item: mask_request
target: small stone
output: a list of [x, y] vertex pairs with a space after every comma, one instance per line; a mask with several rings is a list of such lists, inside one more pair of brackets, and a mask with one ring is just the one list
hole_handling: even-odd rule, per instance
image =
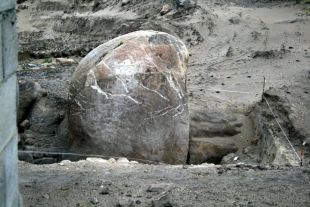
[[94, 197], [90, 199], [90, 202], [95, 205], [96, 204], [100, 203], [99, 202], [97, 198], [95, 197]]
[[32, 187], [32, 184], [31, 183], [27, 183], [23, 186], [28, 187]]
[[271, 166], [269, 165], [260, 165], [256, 167], [260, 170], [270, 170], [271, 168]]
[[134, 202], [138, 205], [142, 203], [141, 202], [140, 200], [136, 200], [136, 202]]
[[159, 193], [170, 190], [172, 186], [171, 185], [171, 184], [164, 183], [161, 183], [157, 184], [153, 184], [148, 187], [146, 191], [148, 192], [152, 192]]
[[245, 147], [242, 152], [245, 154], [248, 154], [249, 150], [248, 147]]
[[160, 12], [160, 16], [161, 14], [162, 16], [166, 14], [172, 10], [171, 6], [167, 4], [163, 5], [163, 6]]
[[28, 129], [30, 125], [30, 123], [28, 119], [25, 119], [20, 125], [21, 129], [24, 130]]
[[117, 161], [117, 163], [121, 163], [124, 164], [127, 163], [125, 164], [129, 163], [129, 160], [126, 158], [119, 158]]
[[236, 154], [235, 153], [231, 153], [227, 155], [222, 158], [221, 164], [228, 164], [235, 163], [235, 160], [234, 160], [236, 156]]
[[116, 163], [116, 160], [114, 158], [110, 158], [108, 161], [111, 163]]
[[69, 160], [62, 160], [59, 164], [59, 165], [64, 166], [65, 166], [71, 163], [71, 161]]
[[173, 206], [170, 201], [169, 196], [166, 194], [162, 196], [157, 200], [153, 200], [152, 203], [152, 207], [171, 207]]
[[31, 68], [35, 68], [39, 66], [38, 64], [30, 63], [26, 65]]
[[108, 195], [110, 190], [109, 189], [108, 187], [100, 186], [101, 189], [100, 192], [101, 195]]
[[132, 0], [122, 0], [121, 3], [122, 6], [129, 4], [131, 1]]
[[226, 57], [230, 57], [233, 56], [233, 48], [230, 46], [227, 51], [226, 53]]
[[66, 66], [71, 65], [76, 63], [75, 60], [68, 58], [56, 58], [56, 63], [62, 65], [62, 66]]
[[49, 195], [48, 194], [44, 194], [42, 197], [46, 199], [49, 199]]
[[236, 17], [233, 17], [229, 19], [229, 22], [232, 24], [239, 24], [240, 22], [240, 18]]
[[92, 162], [107, 163], [108, 163], [108, 161], [104, 159], [100, 158], [99, 158], [90, 157], [86, 159], [87, 161]]
[[20, 161], [24, 161], [29, 163], [33, 163], [34, 162], [32, 154], [27, 152], [19, 151], [18, 154], [18, 158]]

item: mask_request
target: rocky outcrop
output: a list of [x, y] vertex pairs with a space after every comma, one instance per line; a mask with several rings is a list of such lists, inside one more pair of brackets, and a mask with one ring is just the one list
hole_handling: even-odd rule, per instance
[[190, 142], [189, 160], [190, 164], [199, 164], [207, 162], [210, 163], [220, 163], [223, 157], [228, 154], [236, 152], [238, 149], [235, 145], [233, 141], [231, 139], [223, 138], [192, 138]]
[[66, 148], [67, 135], [66, 119], [65, 118], [67, 113], [68, 81], [72, 74], [71, 69], [63, 67], [63, 69], [45, 69], [41, 68], [37, 70], [22, 70], [17, 73], [19, 81], [19, 95], [18, 122], [18, 126], [20, 141], [19, 145], [20, 149], [25, 149], [30, 147], [39, 148]]
[[238, 150], [236, 146], [232, 137], [240, 132], [240, 128], [242, 124], [234, 115], [222, 113], [217, 111], [213, 111], [205, 109], [194, 110], [191, 114], [190, 131], [190, 143], [189, 158], [188, 160], [190, 164], [198, 164], [207, 162], [210, 163], [220, 163], [223, 157]]
[[196, 110], [198, 111], [194, 111], [191, 115], [191, 124], [190, 122], [191, 128], [191, 136], [194, 137], [205, 137], [228, 136], [232, 136], [237, 134], [240, 133], [240, 129], [238, 128], [242, 126], [242, 122], [238, 121], [236, 117], [232, 115], [227, 115], [227, 114], [216, 111], [204, 110]]
[[71, 148], [80, 152], [117, 156], [125, 156], [131, 158], [160, 161], [173, 164], [186, 162], [188, 152], [189, 132], [189, 125], [185, 78], [187, 67], [188, 53], [184, 43], [172, 36], [162, 32], [146, 31], [139, 31], [122, 36], [103, 44], [92, 51], [81, 61], [74, 74], [71, 82], [69, 96], [69, 136]]
[[[257, 135], [260, 138], [258, 144], [260, 147], [260, 162], [264, 164], [269, 163], [276, 165], [300, 166], [302, 161], [305, 166], [310, 162], [309, 158], [310, 148], [307, 144], [307, 137], [309, 137], [309, 114], [308, 109], [310, 105], [309, 96], [304, 95], [304, 91], [309, 91], [309, 82], [305, 81], [303, 85], [278, 88], [271, 88], [264, 93], [264, 98], [262, 102], [256, 104], [254, 109], [251, 115], [254, 121]], [[301, 84], [304, 80], [300, 80]]]

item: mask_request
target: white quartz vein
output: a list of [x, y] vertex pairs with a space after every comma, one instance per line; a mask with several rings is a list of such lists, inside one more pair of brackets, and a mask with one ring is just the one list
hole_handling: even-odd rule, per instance
[[172, 89], [173, 88], [175, 90], [178, 95], [178, 96], [180, 100], [181, 101], [183, 97], [183, 93], [180, 91], [182, 91], [180, 87], [179, 90], [176, 86], [174, 81], [173, 80], [171, 72], [168, 77], [168, 75], [166, 76], [165, 76], [168, 82]]
[[[97, 91], [97, 93], [98, 93], [106, 97], [106, 99], [111, 99], [113, 97], [123, 97], [127, 98], [133, 102], [137, 104], [143, 104], [129, 95], [125, 94], [114, 94], [107, 92], [103, 91], [99, 86], [96, 79], [95, 74], [93, 70], [90, 70], [88, 74], [88, 76], [91, 76], [87, 80], [86, 86], [90, 86], [93, 89]], [[91, 81], [92, 83], [88, 82]]]
[[149, 88], [140, 83], [138, 83], [141, 87], [149, 91], [153, 92], [159, 96], [167, 101], [169, 101], [169, 99], [157, 91]]
[[126, 92], [127, 93], [129, 93], [129, 91], [124, 81], [125, 80], [122, 80], [116, 73], [115, 74], [107, 64], [106, 66], [106, 63], [102, 61], [101, 64], [103, 64], [105, 67], [106, 68], [116, 77], [116, 79], [120, 81]]
[[[180, 115], [184, 112], [185, 108], [184, 106], [188, 105], [186, 104], [181, 104], [179, 105], [174, 107], [170, 106], [167, 107], [167, 108], [160, 110], [159, 109], [160, 113], [156, 113], [152, 114], [151, 115], [150, 117], [143, 119], [146, 120], [147, 120], [155, 118], [162, 117], [171, 112], [173, 111], [176, 113], [172, 116], [175, 117], [176, 117]], [[182, 107], [181, 111], [178, 111], [179, 107], [180, 108]], [[166, 110], [167, 109], [169, 110]]]

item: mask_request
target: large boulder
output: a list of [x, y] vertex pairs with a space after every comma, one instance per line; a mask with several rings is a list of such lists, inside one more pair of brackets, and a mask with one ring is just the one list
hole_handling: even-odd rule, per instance
[[159, 161], [175, 164], [180, 163], [185, 163], [187, 158], [189, 141], [189, 123], [186, 90], [186, 75], [188, 56], [188, 52], [184, 44], [178, 39], [166, 33], [151, 31], [139, 31], [119, 37], [99, 46], [92, 51], [81, 61], [74, 74], [70, 85], [69, 102], [69, 142], [72, 149], [79, 152], [112, 156], [124, 156], [131, 158]]

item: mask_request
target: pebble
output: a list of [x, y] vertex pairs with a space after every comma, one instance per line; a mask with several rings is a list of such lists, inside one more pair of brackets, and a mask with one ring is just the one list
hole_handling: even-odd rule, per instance
[[86, 159], [87, 161], [92, 162], [107, 163], [108, 163], [108, 161], [104, 159], [100, 158], [90, 157]]
[[108, 195], [110, 190], [109, 189], [108, 187], [100, 186], [101, 189], [100, 192], [101, 195]]
[[95, 197], [94, 197], [90, 199], [90, 202], [93, 204], [98, 204], [99, 202], [97, 198]]
[[171, 11], [173, 9], [169, 6], [171, 5], [166, 4], [164, 5], [163, 6], [160, 12], [160, 15], [164, 15]]
[[30, 124], [29, 120], [27, 119], [25, 119], [20, 125], [20, 127], [24, 130], [29, 128]]
[[249, 150], [247, 147], [245, 147], [242, 152], [245, 154], [248, 154]]
[[119, 158], [117, 161], [117, 163], [128, 164], [129, 162], [130, 161], [126, 158]]
[[166, 193], [166, 195], [164, 195], [157, 200], [153, 200], [152, 203], [152, 207], [171, 207], [173, 206], [170, 201], [169, 197]]
[[44, 194], [42, 197], [46, 199], [49, 199], [50, 198], [48, 194]]
[[131, 0], [122, 0], [121, 3], [122, 7], [123, 6], [131, 2]]
[[62, 160], [59, 164], [60, 166], [64, 166], [69, 164], [72, 162], [69, 160]]
[[111, 163], [116, 163], [116, 160], [114, 158], [110, 158], [108, 161]]
[[19, 160], [24, 161], [29, 163], [33, 163], [34, 161], [32, 154], [27, 152], [20, 151], [19, 150], [18, 155]]
[[76, 63], [75, 60], [68, 58], [56, 58], [56, 63], [57, 63], [64, 66], [69, 65], [75, 64]]

